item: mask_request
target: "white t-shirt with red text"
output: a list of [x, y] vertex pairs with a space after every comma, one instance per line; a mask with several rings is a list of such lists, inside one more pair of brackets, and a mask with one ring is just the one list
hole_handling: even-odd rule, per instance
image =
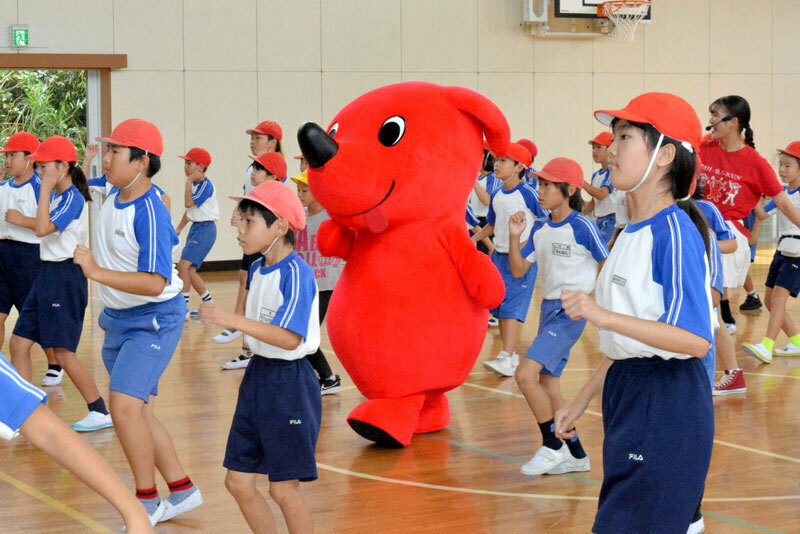
[[317, 233], [322, 222], [330, 218], [328, 213], [324, 210], [314, 215], [306, 215], [306, 228], [296, 233], [294, 250], [313, 270], [319, 291], [329, 291], [333, 290], [344, 267], [344, 261], [339, 258], [322, 256], [318, 250], [317, 241]]

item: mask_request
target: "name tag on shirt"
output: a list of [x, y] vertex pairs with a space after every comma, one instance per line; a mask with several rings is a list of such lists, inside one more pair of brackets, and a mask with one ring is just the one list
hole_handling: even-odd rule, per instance
[[552, 253], [554, 256], [567, 257], [571, 257], [571, 244], [555, 243], [555, 241], [552, 245]]

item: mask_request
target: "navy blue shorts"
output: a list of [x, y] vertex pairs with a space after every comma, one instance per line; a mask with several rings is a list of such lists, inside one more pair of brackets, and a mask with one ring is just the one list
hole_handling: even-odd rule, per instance
[[0, 353], [0, 438], [10, 440], [16, 435], [20, 427], [35, 409], [41, 404], [46, 403], [47, 395], [42, 391], [23, 379], [5, 358]]
[[102, 354], [105, 366], [110, 376], [109, 390], [118, 392], [141, 399], [147, 404], [150, 395], [158, 395], [158, 382], [170, 361], [183, 331], [187, 307], [183, 296], [179, 294], [167, 301], [151, 303], [126, 309], [105, 308], [99, 318], [99, 325], [105, 332]]
[[606, 243], [608, 243], [612, 240], [616, 226], [616, 215], [617, 214], [614, 213], [601, 217], [596, 220], [596, 223], [600, 231], [601, 236]]
[[200, 268], [215, 242], [217, 234], [216, 221], [205, 221], [201, 222], [194, 222], [191, 226], [180, 258], [190, 261], [195, 268]]
[[69, 259], [59, 262], [42, 262], [40, 272], [23, 305], [13, 331], [14, 335], [37, 342], [42, 348], [63, 348], [75, 353], [82, 333], [85, 310], [88, 303], [88, 282], [80, 267]]
[[800, 292], [800, 257], [791, 257], [785, 256], [778, 251], [776, 251], [771, 262], [765, 284], [766, 287], [771, 288], [778, 286], [787, 289], [790, 293], [792, 297], [796, 298]]
[[13, 306], [20, 311], [38, 275], [41, 265], [39, 245], [9, 240], [0, 240], [0, 313], [7, 315]]
[[246, 370], [240, 386], [237, 404], [228, 439], [223, 466], [235, 472], [267, 474], [271, 482], [294, 480], [307, 482], [318, 478], [315, 456], [315, 449], [319, 434], [322, 408], [319, 382], [307, 358], [290, 361], [254, 356]]
[[585, 318], [574, 322], [563, 310], [561, 299], [544, 299], [541, 306], [538, 333], [524, 357], [544, 365], [540, 374], [560, 377], [568, 361], [571, 349], [581, 336], [586, 324]]
[[515, 319], [524, 323], [527, 317], [534, 288], [538, 267], [537, 263], [532, 264], [525, 275], [518, 279], [511, 274], [507, 253], [500, 253], [495, 250], [490, 257], [502, 276], [505, 287], [505, 296], [501, 304], [489, 312], [498, 319]]
[[703, 364], [696, 358], [682, 360], [653, 357], [614, 361], [605, 379], [602, 401], [604, 431], [603, 458], [604, 477], [593, 532], [601, 534], [685, 534], [702, 495], [711, 457], [714, 434], [714, 418], [711, 389]]
[[261, 252], [249, 255], [243, 255], [240, 270], [249, 271], [252, 264], [262, 256]]

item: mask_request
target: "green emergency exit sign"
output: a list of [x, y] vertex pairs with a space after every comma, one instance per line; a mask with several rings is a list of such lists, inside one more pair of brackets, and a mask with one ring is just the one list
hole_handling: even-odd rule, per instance
[[29, 28], [25, 27], [12, 27], [12, 38], [14, 47], [29, 47]]

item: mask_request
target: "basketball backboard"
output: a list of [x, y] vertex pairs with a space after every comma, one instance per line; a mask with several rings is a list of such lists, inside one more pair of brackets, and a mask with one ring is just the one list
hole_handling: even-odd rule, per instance
[[[598, 18], [597, 11], [599, 5], [605, 0], [554, 0], [554, 16], [561, 18]], [[651, 14], [649, 9], [647, 14], [641, 22], [650, 22]]]

